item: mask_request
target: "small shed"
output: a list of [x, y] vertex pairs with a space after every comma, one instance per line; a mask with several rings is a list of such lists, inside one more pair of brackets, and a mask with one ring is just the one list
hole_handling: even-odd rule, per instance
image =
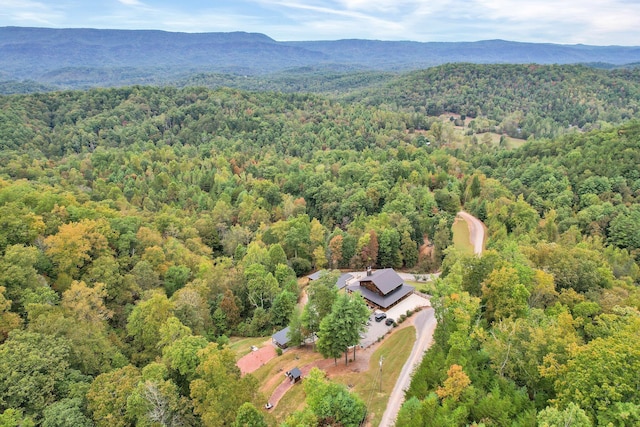
[[320, 270], [306, 276], [310, 282], [311, 281], [318, 280], [321, 276], [327, 273], [327, 270]]
[[291, 382], [295, 383], [301, 380], [302, 376], [302, 373], [298, 367], [296, 367], [292, 369], [293, 370], [287, 372], [287, 376], [290, 378]]
[[288, 335], [289, 331], [289, 327], [287, 325], [287, 327], [277, 332], [273, 335], [272, 336], [272, 342], [280, 348], [282, 349], [286, 349], [288, 347], [289, 339]]

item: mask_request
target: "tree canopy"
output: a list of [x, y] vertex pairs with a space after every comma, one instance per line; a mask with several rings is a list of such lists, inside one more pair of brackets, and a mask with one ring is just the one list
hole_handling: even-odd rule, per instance
[[[429, 294], [438, 320], [434, 344], [415, 375], [402, 416], [434, 425], [550, 425], [574, 416], [586, 425], [636, 424], [638, 419], [637, 383], [640, 231], [640, 123], [636, 119], [637, 70], [599, 71], [580, 66], [486, 66], [457, 64], [412, 73], [376, 91], [335, 95], [250, 92], [226, 88], [133, 86], [0, 97], [0, 420], [15, 424], [57, 425], [65, 418], [77, 425], [228, 425], [259, 421], [262, 403], [256, 378], [238, 372], [235, 353], [224, 345], [230, 336], [267, 336], [289, 324], [301, 341], [318, 333], [317, 350], [336, 359], [358, 342], [369, 312], [361, 299], [337, 292], [338, 271], [391, 267], [420, 275], [441, 270], [440, 280], [418, 287]], [[291, 416], [291, 424], [358, 423], [365, 410], [357, 397], [318, 377], [315, 385], [328, 396], [311, 396], [306, 410]], [[487, 225], [487, 251], [479, 258], [456, 250], [451, 231], [456, 212], [463, 207]], [[304, 275], [327, 268], [306, 290], [308, 305], [297, 311]]]

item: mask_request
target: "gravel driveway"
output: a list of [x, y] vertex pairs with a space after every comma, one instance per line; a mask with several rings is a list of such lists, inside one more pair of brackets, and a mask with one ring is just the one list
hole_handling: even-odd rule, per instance
[[414, 323], [416, 330], [416, 339], [412, 351], [401, 372], [387, 403], [387, 407], [380, 422], [379, 427], [389, 427], [393, 426], [400, 408], [404, 400], [404, 394], [410, 385], [412, 374], [421, 361], [426, 350], [431, 346], [436, 325], [436, 321], [433, 308], [428, 308], [417, 313]]

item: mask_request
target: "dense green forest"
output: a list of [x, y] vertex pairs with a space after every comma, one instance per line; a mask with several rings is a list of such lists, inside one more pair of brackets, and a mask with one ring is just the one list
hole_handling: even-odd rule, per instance
[[[494, 64], [490, 65], [456, 63], [442, 65], [418, 71], [402, 72], [369, 71], [347, 66], [312, 66], [296, 68], [264, 75], [246, 75], [234, 73], [183, 73], [178, 77], [155, 70], [153, 76], [150, 70], [85, 68], [60, 70], [57, 76], [66, 82], [61, 86], [84, 87], [92, 80], [101, 80], [106, 85], [123, 85], [141, 81], [145, 84], [165, 84], [181, 88], [199, 86], [215, 89], [231, 87], [247, 91], [297, 93], [317, 93], [346, 104], [357, 102], [379, 107], [386, 110], [401, 111], [412, 115], [407, 128], [428, 129], [431, 122], [425, 118], [446, 114], [464, 117], [457, 124], [466, 126], [469, 135], [492, 131], [521, 139], [536, 138], [554, 138], [576, 130], [587, 131], [600, 128], [602, 125], [640, 117], [640, 67], [605, 69], [583, 65]], [[0, 82], [0, 93], [9, 94], [52, 90], [53, 86], [32, 82]]]
[[441, 281], [433, 289], [438, 326], [433, 347], [427, 353], [415, 376], [397, 425], [467, 425], [475, 422], [487, 425], [592, 426], [632, 426], [640, 423], [639, 387], [640, 347], [638, 343], [640, 295], [638, 291], [640, 243], [638, 229], [640, 184], [638, 167], [640, 124], [635, 121], [619, 128], [564, 137], [554, 141], [530, 142], [517, 151], [473, 154], [469, 159], [477, 168], [471, 181], [479, 197], [469, 201], [465, 206], [485, 221], [489, 232], [489, 250], [480, 258], [468, 257], [447, 248]]
[[[417, 272], [444, 271], [431, 290], [439, 323], [434, 344], [414, 380], [397, 425], [557, 425], [562, 416], [581, 420], [582, 425], [636, 425], [640, 419], [639, 269], [640, 251], [640, 122], [628, 121], [586, 133], [574, 131], [553, 140], [532, 140], [514, 150], [472, 139], [476, 133], [452, 142], [443, 136], [448, 125], [418, 109], [380, 107], [331, 99], [322, 95], [213, 89], [137, 87], [0, 96], [0, 426], [244, 425], [251, 418], [270, 425], [277, 421], [256, 410], [264, 402], [253, 375], [241, 376], [227, 343], [230, 336], [265, 336], [295, 320], [299, 288], [296, 278], [319, 268], [393, 267]], [[361, 412], [361, 401], [315, 374], [307, 395], [310, 411], [294, 415], [287, 425], [340, 425], [324, 399], [335, 394]], [[488, 252], [481, 258], [463, 256], [450, 248], [453, 217], [463, 207], [485, 221], [489, 231]], [[635, 112], [611, 120], [635, 116], [636, 103], [612, 102], [611, 108]], [[419, 255], [426, 236], [435, 245], [432, 256]]]
[[640, 109], [640, 68], [608, 70], [597, 69], [581, 65], [508, 65], [447, 64], [405, 74], [390, 82], [382, 88], [367, 89], [348, 96], [346, 100], [364, 99], [367, 104], [436, 116], [445, 113], [456, 113], [472, 118], [487, 118], [504, 133], [526, 139], [530, 137], [556, 137], [575, 127], [584, 130], [596, 129], [602, 123], [615, 123], [638, 116]]

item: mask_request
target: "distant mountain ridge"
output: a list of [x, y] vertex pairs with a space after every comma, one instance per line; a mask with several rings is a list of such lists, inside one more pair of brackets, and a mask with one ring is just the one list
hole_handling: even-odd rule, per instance
[[364, 62], [366, 57], [375, 64], [380, 61], [384, 64], [395, 62], [407, 64], [424, 64], [430, 66], [454, 62], [489, 63], [526, 63], [549, 64], [567, 64], [591, 62], [598, 62], [621, 65], [633, 62], [640, 54], [640, 47], [571, 45], [514, 42], [502, 40], [489, 40], [473, 42], [405, 42], [358, 40], [337, 40], [339, 41], [291, 42], [289, 44], [324, 53], [329, 57], [333, 51], [348, 54], [351, 61]]
[[540, 64], [597, 63], [620, 65], [640, 61], [640, 47], [569, 45], [525, 43], [496, 40], [472, 42], [430, 42], [355, 40], [280, 42], [263, 34], [242, 32], [222, 33], [178, 33], [155, 30], [58, 29], [15, 27], [0, 27], [0, 79], [12, 81], [32, 80], [40, 84], [49, 84], [71, 87], [106, 86], [126, 84], [142, 84], [182, 78], [195, 73], [212, 72], [252, 75], [273, 73], [298, 67], [318, 66], [379, 71], [398, 71], [418, 69], [451, 62], [494, 63], [536, 63]]

